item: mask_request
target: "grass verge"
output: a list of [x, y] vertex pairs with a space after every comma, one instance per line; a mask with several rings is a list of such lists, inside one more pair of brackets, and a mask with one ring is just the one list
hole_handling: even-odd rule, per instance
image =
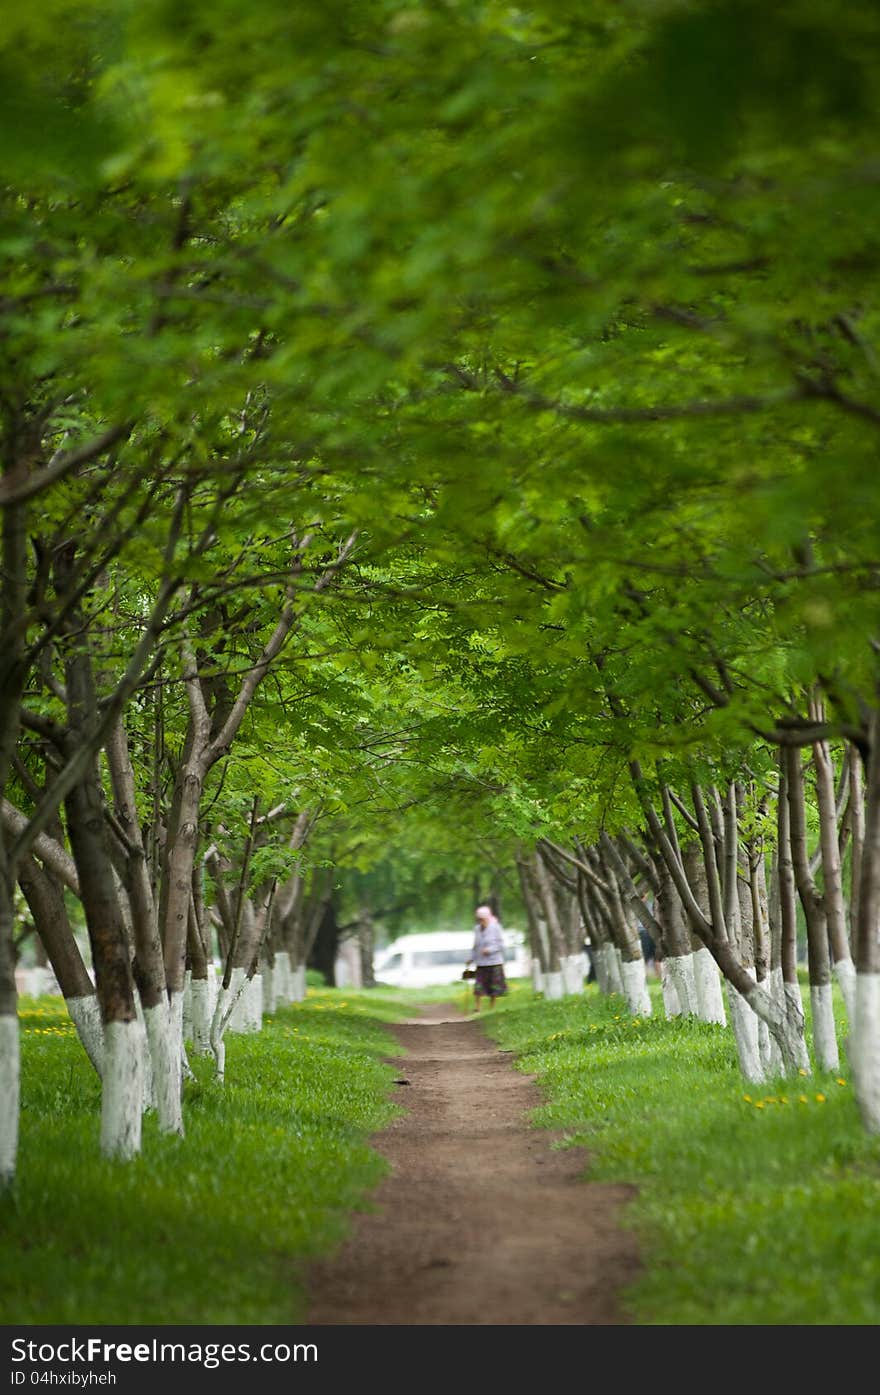
[[351, 1214], [385, 1172], [385, 1162], [368, 1144], [369, 1135], [384, 1126], [395, 1112], [389, 1100], [393, 1069], [382, 1060], [400, 1051], [385, 1025], [408, 1012], [411, 995], [310, 990], [305, 1003], [279, 1010], [258, 1035], [227, 1037], [227, 1082], [217, 1086], [209, 1061], [192, 1061], [197, 1079], [185, 1086], [185, 1139], [159, 1135], [154, 1115], [145, 1116], [142, 1156], [128, 1164], [112, 1163], [99, 1156], [100, 1084], [80, 1047], [61, 999], [22, 1000], [22, 1103], [18, 1179], [1, 1207], [0, 1308], [7, 1324], [298, 1324], [304, 1320], [304, 1271], [307, 1261], [343, 1240]]
[[624, 1307], [638, 1324], [875, 1324], [880, 1322], [880, 1139], [868, 1137], [859, 1119], [848, 1070], [749, 1088], [742, 1083], [730, 1032], [714, 1025], [663, 1017], [655, 985], [655, 1016], [630, 1019], [619, 998], [602, 998], [593, 986], [580, 998], [546, 1003], [517, 988], [484, 1022], [499, 1045], [516, 1053], [518, 1068], [535, 1075], [547, 1098], [534, 1123], [562, 1132], [558, 1146], [583, 1145], [589, 1150], [588, 1178], [636, 1183], [638, 1196], [626, 1210], [624, 1223], [636, 1228], [645, 1269], [639, 1282], [624, 1295]]

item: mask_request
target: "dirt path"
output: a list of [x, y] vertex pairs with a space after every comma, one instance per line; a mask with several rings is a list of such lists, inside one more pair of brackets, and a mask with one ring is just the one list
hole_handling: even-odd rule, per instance
[[582, 1149], [551, 1150], [552, 1133], [529, 1128], [525, 1114], [543, 1101], [538, 1089], [484, 1033], [478, 1020], [464, 1018], [452, 1003], [424, 1008], [422, 1018], [393, 1028], [406, 1056], [392, 1058], [406, 1084], [397, 1086], [395, 1096], [408, 1112], [372, 1141], [393, 1169], [370, 1198], [374, 1208], [355, 1217], [353, 1233], [337, 1255], [309, 1268], [309, 1324], [614, 1325], [624, 1322], [615, 1294], [637, 1276], [638, 1260], [633, 1236], [618, 1225], [619, 1208], [633, 1195], [633, 1188], [580, 1181], [587, 1161]]

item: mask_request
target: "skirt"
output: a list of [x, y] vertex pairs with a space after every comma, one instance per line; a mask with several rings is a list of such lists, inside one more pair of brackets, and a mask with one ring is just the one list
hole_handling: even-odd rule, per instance
[[477, 966], [474, 990], [475, 996], [499, 997], [508, 992], [503, 965]]

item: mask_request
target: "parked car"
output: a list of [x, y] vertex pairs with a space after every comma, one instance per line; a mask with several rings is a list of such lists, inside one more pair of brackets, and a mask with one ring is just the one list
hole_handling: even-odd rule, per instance
[[[376, 982], [393, 986], [416, 988], [448, 984], [459, 981], [473, 944], [473, 932], [465, 931], [415, 933], [402, 936], [374, 957], [374, 977]], [[508, 977], [526, 977], [530, 972], [530, 959], [523, 935], [518, 931], [505, 928], [505, 971]]]

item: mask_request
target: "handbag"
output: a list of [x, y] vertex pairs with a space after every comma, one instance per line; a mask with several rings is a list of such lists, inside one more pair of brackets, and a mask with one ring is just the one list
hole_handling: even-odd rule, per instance
[[476, 978], [476, 973], [475, 969], [466, 967], [463, 971], [461, 976], [463, 980], [470, 980]]

